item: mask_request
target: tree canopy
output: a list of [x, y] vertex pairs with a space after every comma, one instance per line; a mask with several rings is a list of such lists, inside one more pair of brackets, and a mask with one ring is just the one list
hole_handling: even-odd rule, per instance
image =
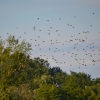
[[100, 78], [92, 79], [90, 75], [85, 73], [80, 73], [82, 72], [77, 73], [72, 71], [70, 71], [70, 74], [66, 74], [68, 73], [62, 71], [59, 67], [52, 67], [51, 69], [49, 62], [46, 60], [39, 58], [40, 57], [34, 58], [33, 59], [29, 56], [31, 56], [31, 49], [32, 51], [31, 44], [30, 44], [24, 40], [21, 42], [19, 42], [19, 39], [15, 39], [15, 37], [10, 35], [5, 41], [1, 39], [0, 42], [0, 100], [100, 100]]

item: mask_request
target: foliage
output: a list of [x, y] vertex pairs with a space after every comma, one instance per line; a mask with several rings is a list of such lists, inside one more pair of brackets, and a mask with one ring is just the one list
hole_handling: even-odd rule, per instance
[[59, 89], [53, 84], [45, 84], [41, 86], [39, 86], [41, 87], [36, 90], [36, 96], [37, 100], [59, 100], [60, 94], [59, 93]]
[[59, 67], [55, 67], [51, 68], [50, 65], [47, 60], [41, 59], [39, 57], [32, 59], [30, 58], [31, 54], [31, 45], [24, 40], [21, 42], [19, 42], [19, 39], [15, 39], [15, 37], [10, 35], [4, 42], [1, 38], [0, 43], [0, 100], [100, 100], [100, 78], [92, 79], [91, 76], [85, 73], [81, 73], [81, 72], [78, 73], [71, 71], [69, 75], [65, 72], [62, 71]]

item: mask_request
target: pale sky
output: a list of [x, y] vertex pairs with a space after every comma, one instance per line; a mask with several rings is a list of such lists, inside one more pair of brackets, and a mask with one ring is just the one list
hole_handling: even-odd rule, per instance
[[[17, 39], [20, 35], [21, 36], [21, 40], [26, 39], [26, 41], [32, 44], [33, 51], [31, 56], [34, 58], [35, 57], [39, 57], [45, 59], [49, 58], [48, 59], [48, 63], [49, 62], [51, 67], [55, 67], [58, 66], [64, 71], [68, 73], [69, 73], [70, 70], [77, 72], [84, 72], [91, 75], [92, 78], [100, 77], [100, 25], [100, 0], [0, 0], [0, 35], [2, 39], [6, 39], [9, 34], [14, 35]], [[35, 31], [33, 28], [35, 25]], [[23, 33], [26, 32], [26, 34]]]

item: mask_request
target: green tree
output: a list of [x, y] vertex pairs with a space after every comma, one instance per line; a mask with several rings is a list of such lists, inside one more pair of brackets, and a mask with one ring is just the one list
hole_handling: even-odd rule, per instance
[[98, 85], [89, 86], [85, 87], [85, 92], [84, 90], [85, 97], [84, 95], [85, 99], [90, 100], [100, 100], [100, 84], [96, 84]]
[[36, 91], [36, 100], [59, 100], [60, 96], [59, 89], [53, 84], [43, 84], [45, 85], [41, 85], [40, 88], [39, 87]]
[[21, 42], [19, 42], [19, 39], [15, 39], [15, 37], [10, 35], [4, 42], [1, 38], [0, 43], [0, 100], [100, 100], [100, 78], [92, 79], [90, 75], [89, 74], [81, 73], [82, 72], [77, 73], [72, 71], [71, 72], [69, 75], [65, 72], [62, 71], [59, 67], [55, 67], [51, 68], [50, 65], [47, 60], [41, 59], [39, 57], [32, 59], [30, 57], [31, 45], [24, 40]]
[[65, 93], [61, 96], [65, 99], [60, 99], [63, 100], [84, 100], [83, 93], [83, 91], [79, 86], [73, 79], [71, 76], [70, 78], [67, 82], [67, 79], [65, 84], [63, 84], [62, 88], [62, 92], [63, 92]]
[[28, 51], [32, 50], [31, 47], [31, 45], [23, 40], [20, 44], [18, 39], [15, 39], [15, 37], [10, 35], [4, 42], [1, 38], [0, 43], [0, 87], [1, 95], [0, 95], [1, 97], [0, 98], [3, 98], [3, 95], [9, 95], [5, 97], [7, 97], [11, 94], [6, 92], [8, 91], [6, 91], [10, 86], [15, 85], [23, 84], [26, 80], [27, 83], [27, 80], [28, 76], [27, 78], [28, 61], [30, 60], [28, 56], [30, 55], [30, 52]]

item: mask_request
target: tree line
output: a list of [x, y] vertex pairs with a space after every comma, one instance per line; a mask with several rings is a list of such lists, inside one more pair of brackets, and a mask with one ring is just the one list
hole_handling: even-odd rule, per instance
[[0, 39], [0, 100], [100, 100], [100, 78], [94, 78], [96, 79], [91, 78], [91, 75], [84, 73], [81, 72], [77, 73], [73, 71], [70, 71], [70, 74], [68, 74], [60, 69], [59, 67], [52, 67], [51, 69], [49, 62], [46, 60], [39, 58], [40, 57], [34, 58], [32, 60], [30, 51], [32, 50], [31, 45], [32, 44], [30, 44], [24, 40], [21, 42], [19, 42], [19, 39], [15, 39], [15, 37], [10, 35], [6, 40], [4, 40]]

